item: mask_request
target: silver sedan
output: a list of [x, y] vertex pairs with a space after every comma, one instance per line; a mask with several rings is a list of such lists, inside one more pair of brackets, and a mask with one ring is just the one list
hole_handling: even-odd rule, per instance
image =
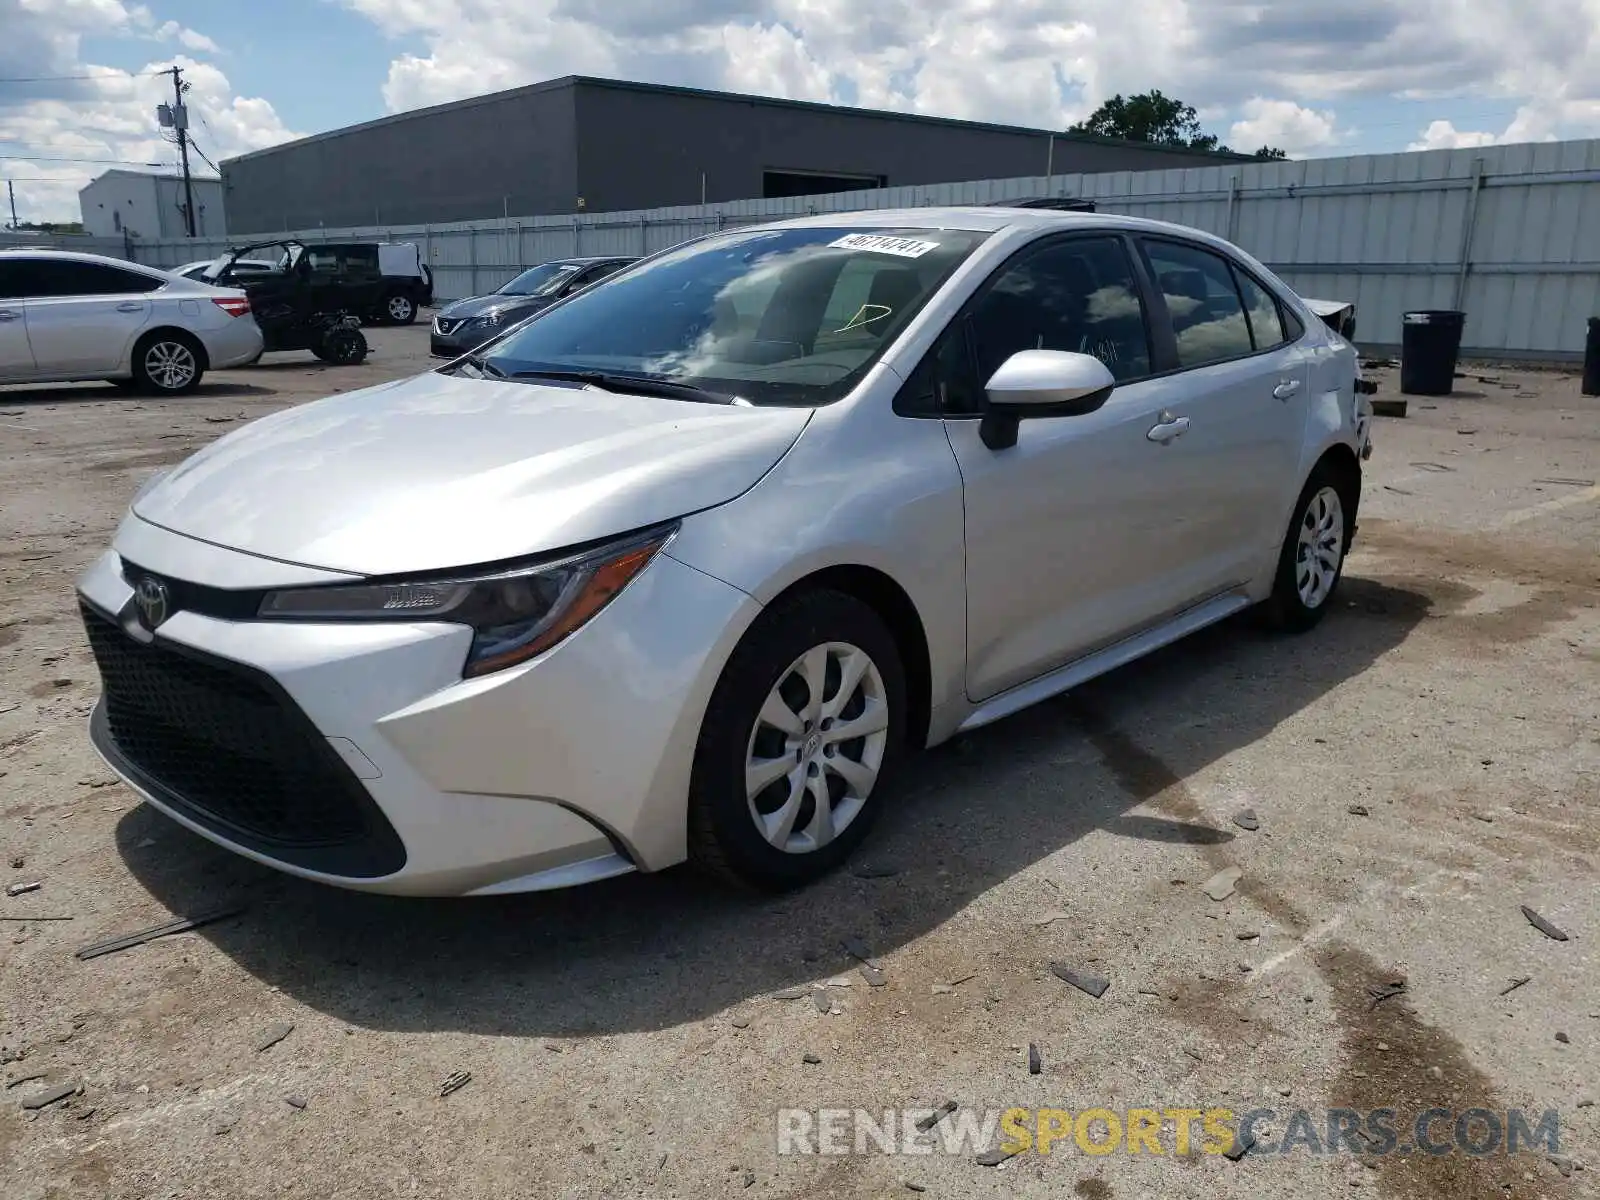
[[1250, 607], [1281, 628], [1307, 631], [1328, 612], [1355, 529], [1371, 410], [1356, 388], [1356, 351], [1260, 263], [1230, 244], [1187, 228], [1113, 216], [983, 208], [836, 213], [715, 235], [659, 254], [433, 373], [277, 413], [231, 433], [138, 493], [112, 547], [79, 581], [82, 612], [105, 685], [90, 732], [104, 758], [154, 805], [195, 831], [255, 860], [332, 885], [413, 894], [483, 894], [554, 887], [692, 861], [760, 889], [797, 886], [838, 865], [869, 834], [905, 754], [999, 719]]
[[104, 380], [155, 394], [179, 395], [194, 391], [206, 370], [240, 366], [260, 356], [264, 342], [245, 294], [105, 256], [49, 250], [0, 250], [0, 383], [35, 383]]

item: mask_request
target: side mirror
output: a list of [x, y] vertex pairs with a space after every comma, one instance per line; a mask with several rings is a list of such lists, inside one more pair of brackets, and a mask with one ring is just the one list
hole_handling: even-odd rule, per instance
[[1115, 386], [1115, 379], [1102, 360], [1085, 354], [1041, 349], [1020, 351], [1006, 360], [985, 385], [987, 407], [979, 433], [988, 449], [1006, 449], [1015, 446], [1020, 419], [1082, 415], [1095, 411], [1105, 404]]

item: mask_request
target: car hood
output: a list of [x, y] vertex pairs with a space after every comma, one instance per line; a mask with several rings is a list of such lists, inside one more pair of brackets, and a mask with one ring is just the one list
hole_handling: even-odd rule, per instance
[[438, 317], [454, 320], [486, 316], [496, 312], [525, 315], [549, 306], [551, 299], [505, 294], [494, 294], [456, 301], [438, 310]]
[[147, 522], [197, 539], [286, 562], [363, 575], [456, 568], [547, 552], [662, 522], [726, 502], [754, 485], [788, 451], [811, 417], [808, 409], [728, 406], [604, 392], [597, 389], [485, 380], [431, 373], [282, 411], [242, 427], [193, 456], [135, 501], [133, 512]]

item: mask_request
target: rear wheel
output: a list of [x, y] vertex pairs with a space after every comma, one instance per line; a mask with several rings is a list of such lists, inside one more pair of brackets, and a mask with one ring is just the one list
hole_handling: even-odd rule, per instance
[[1350, 515], [1354, 505], [1344, 493], [1339, 478], [1327, 465], [1316, 467], [1296, 503], [1295, 516], [1284, 538], [1272, 594], [1262, 607], [1271, 625], [1291, 631], [1306, 631], [1319, 622], [1325, 614], [1341, 580], [1345, 555], [1351, 542]]
[[367, 342], [359, 330], [347, 327], [340, 327], [328, 330], [313, 351], [318, 358], [333, 365], [358, 365], [365, 360], [368, 350]]
[[768, 610], [758, 619], [728, 663], [709, 704], [698, 743], [691, 784], [689, 823], [691, 857], [701, 866], [742, 885], [774, 891], [808, 883], [840, 864], [866, 835], [881, 806], [884, 786], [901, 757], [905, 716], [905, 682], [896, 644], [875, 611], [853, 597], [835, 592], [815, 592]]
[[397, 293], [389, 296], [385, 302], [383, 312], [384, 319], [392, 324], [408, 325], [414, 322], [417, 312], [417, 305], [411, 297], [402, 293]]
[[135, 347], [132, 360], [133, 384], [138, 390], [153, 394], [178, 395], [190, 393], [198, 387], [203, 374], [203, 352], [197, 341], [189, 335], [178, 331], [159, 331], [145, 337]]

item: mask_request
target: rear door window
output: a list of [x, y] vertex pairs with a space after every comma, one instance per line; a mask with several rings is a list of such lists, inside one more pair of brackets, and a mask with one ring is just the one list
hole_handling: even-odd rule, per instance
[[1244, 304], [1255, 349], [1259, 351], [1276, 347], [1288, 341], [1278, 303], [1275, 298], [1247, 274], [1236, 270], [1236, 276]]
[[1231, 267], [1223, 257], [1191, 245], [1149, 239], [1144, 243], [1156, 283], [1164, 298], [1176, 340], [1180, 368], [1191, 368], [1252, 354], [1254, 348], [1249, 325]]
[[165, 285], [165, 280], [104, 264], [70, 260], [40, 260], [33, 261], [35, 296], [57, 298], [61, 297], [118, 294], [140, 294], [154, 291]]

